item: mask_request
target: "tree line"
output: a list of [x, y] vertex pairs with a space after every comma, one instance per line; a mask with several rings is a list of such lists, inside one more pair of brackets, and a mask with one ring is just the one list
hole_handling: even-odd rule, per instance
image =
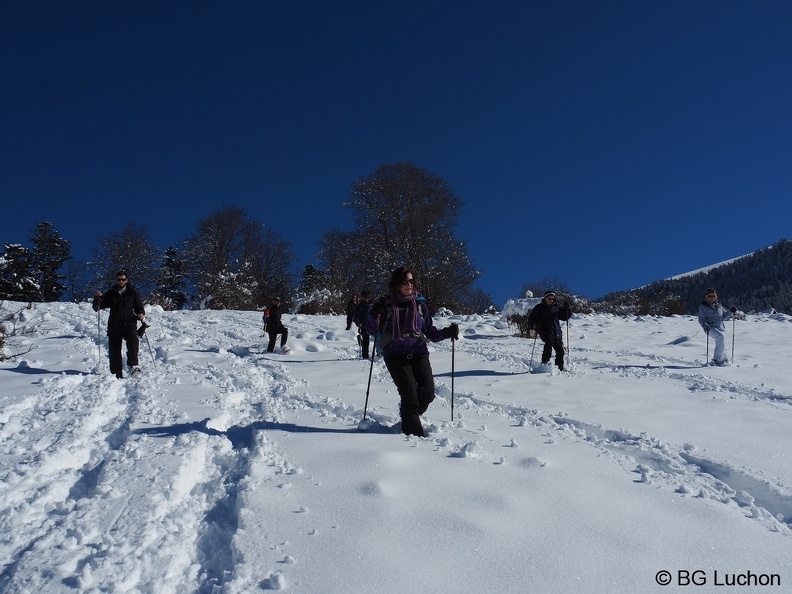
[[592, 311], [637, 315], [667, 315], [696, 313], [707, 288], [715, 288], [722, 303], [748, 313], [773, 311], [792, 314], [792, 240], [782, 239], [770, 247], [758, 250], [749, 255], [700, 273], [656, 281], [638, 289], [611, 293], [590, 304]]
[[199, 221], [192, 235], [163, 250], [154, 244], [146, 226], [130, 223], [99, 238], [88, 262], [73, 259], [69, 241], [61, 237], [50, 221], [39, 222], [29, 237], [29, 246], [6, 242], [0, 261], [0, 299], [27, 302], [90, 299], [96, 287], [103, 288], [112, 283], [118, 270], [125, 270], [146, 300], [167, 310], [190, 308], [264, 309], [275, 295], [282, 297], [289, 308], [304, 313], [342, 313], [351, 292], [367, 289], [376, 295], [382, 292], [391, 270], [402, 264], [412, 267], [420, 280], [422, 293], [434, 308], [444, 307], [461, 312], [482, 312], [491, 305], [491, 296], [473, 285], [479, 274], [468, 254], [466, 242], [455, 237], [455, 229], [462, 203], [446, 181], [410, 163], [384, 164], [371, 174], [354, 181], [350, 189], [350, 199], [342, 205], [351, 210], [355, 231], [330, 230], [319, 239], [316, 264], [307, 264], [298, 279], [292, 271], [297, 258], [290, 243], [262, 222], [254, 219], [242, 208], [231, 206], [215, 211]]

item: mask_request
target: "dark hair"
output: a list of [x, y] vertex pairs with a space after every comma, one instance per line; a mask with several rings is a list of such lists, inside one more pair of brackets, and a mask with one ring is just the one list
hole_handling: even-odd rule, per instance
[[411, 274], [414, 280], [413, 288], [417, 290], [417, 279], [415, 273], [410, 268], [402, 266], [393, 271], [388, 285], [391, 290], [396, 290], [403, 284], [404, 280], [408, 273]]
[[117, 277], [120, 276], [124, 276], [128, 278], [129, 277], [128, 273], [124, 270], [121, 270], [117, 272], [115, 276]]

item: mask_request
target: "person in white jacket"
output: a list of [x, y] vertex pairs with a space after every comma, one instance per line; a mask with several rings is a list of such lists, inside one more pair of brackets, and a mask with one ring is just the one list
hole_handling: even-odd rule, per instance
[[729, 311], [719, 303], [716, 291], [712, 288], [708, 288], [705, 295], [705, 299], [699, 307], [698, 314], [698, 321], [702, 327], [709, 336], [713, 337], [715, 344], [712, 363], [721, 366], [728, 365], [729, 361], [725, 354], [725, 330], [724, 321], [731, 319], [737, 310], [733, 306]]

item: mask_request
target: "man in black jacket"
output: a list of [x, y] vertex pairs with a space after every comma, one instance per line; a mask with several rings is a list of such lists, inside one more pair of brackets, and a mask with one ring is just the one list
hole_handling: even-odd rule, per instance
[[361, 354], [363, 359], [369, 359], [370, 336], [366, 328], [367, 319], [370, 307], [372, 306], [371, 294], [367, 289], [361, 292], [361, 301], [355, 306], [353, 320], [358, 328], [358, 341], [362, 350]]
[[533, 308], [529, 315], [528, 322], [529, 328], [535, 328], [544, 345], [542, 356], [542, 364], [548, 363], [551, 356], [551, 351], [555, 349], [555, 363], [562, 372], [564, 368], [564, 356], [563, 335], [559, 320], [564, 321], [569, 320], [572, 314], [569, 302], [565, 303], [563, 309], [556, 304], [556, 293], [548, 290], [544, 295], [542, 301]]
[[126, 340], [127, 348], [127, 364], [132, 374], [139, 372], [139, 338], [137, 334], [137, 320], [143, 320], [145, 314], [144, 305], [139, 294], [133, 285], [128, 282], [128, 275], [123, 271], [119, 271], [116, 275], [116, 284], [106, 292], [96, 291], [92, 306], [95, 312], [109, 307], [110, 311], [107, 328], [110, 371], [119, 379], [123, 378], [122, 351], [122, 342]]

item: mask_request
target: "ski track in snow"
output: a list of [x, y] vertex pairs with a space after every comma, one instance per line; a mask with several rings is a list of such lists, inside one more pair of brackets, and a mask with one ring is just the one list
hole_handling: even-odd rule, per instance
[[[352, 362], [365, 383], [370, 363], [357, 360], [358, 345], [336, 339], [349, 333], [302, 316], [290, 316], [290, 344], [300, 346], [289, 355], [267, 354], [256, 312], [225, 312], [223, 316], [206, 315], [198, 350], [180, 336], [179, 321], [186, 312], [157, 315], [154, 369], [146, 341], [141, 342], [141, 360], [148, 372], [139, 380], [116, 381], [107, 374], [105, 352], [97, 366], [96, 318], [88, 307], [62, 306], [57, 323], [47, 314], [27, 313], [29, 335], [42, 335], [69, 355], [63, 370], [21, 369], [35, 379], [26, 394], [0, 408], [0, 455], [4, 463], [0, 491], [0, 559], [4, 559], [0, 587], [4, 592], [112, 591], [183, 592], [187, 583], [198, 592], [243, 591], [251, 579], [261, 589], [282, 589], [288, 582], [289, 566], [298, 560], [274, 530], [255, 535], [262, 543], [254, 550], [245, 530], [263, 516], [273, 523], [303, 521], [310, 510], [292, 494], [291, 482], [312, 480], [270, 433], [275, 428], [295, 434], [307, 429], [291, 424], [292, 413], [309, 411], [316, 419], [318, 430], [356, 432], [365, 407], [359, 392], [346, 401], [323, 396], [320, 381], [309, 362], [312, 354], [333, 355], [336, 361]], [[413, 446], [431, 444], [437, 455], [500, 464], [509, 445], [488, 437], [487, 424], [505, 423], [515, 428], [515, 441], [523, 431], [538, 432], [547, 443], [571, 439], [614, 460], [635, 482], [662, 488], [679, 496], [711, 499], [737, 509], [749, 519], [792, 538], [792, 486], [704, 456], [694, 445], [664, 443], [652, 435], [611, 428], [561, 412], [551, 413], [522, 405], [498, 403], [487, 393], [464, 391], [465, 376], [528, 377], [529, 356], [497, 338], [511, 336], [507, 328], [488, 336], [474, 324], [463, 324], [470, 328], [456, 344], [457, 357], [467, 356], [482, 368], [458, 369], [454, 396], [455, 418], [450, 418], [451, 385], [449, 375], [436, 373], [437, 398], [426, 417], [427, 439], [417, 440], [398, 435], [395, 390], [381, 360], [373, 363], [372, 384], [380, 396], [367, 407], [368, 431], [391, 434]], [[720, 378], [703, 367], [703, 354], [661, 356], [628, 346], [610, 351], [590, 349], [576, 341], [569, 372], [539, 375], [555, 383], [596, 376], [667, 382], [686, 387], [691, 393], [716, 393], [792, 412], [792, 395]], [[208, 418], [186, 419], [174, 403], [183, 393], [200, 394]], [[250, 576], [245, 559], [255, 550], [271, 560], [270, 576]], [[268, 492], [269, 509], [254, 509], [248, 494]], [[170, 558], [169, 574], [162, 576], [156, 558]], [[519, 463], [540, 468], [544, 461], [527, 455]], [[576, 324], [576, 333], [598, 331], [585, 320]], [[450, 342], [432, 345], [436, 352], [450, 352]], [[38, 576], [38, 583], [17, 581], [16, 575]], [[384, 487], [373, 483], [360, 488], [374, 494]], [[542, 343], [536, 344], [532, 364], [537, 365]], [[392, 401], [383, 406], [383, 389]]]

